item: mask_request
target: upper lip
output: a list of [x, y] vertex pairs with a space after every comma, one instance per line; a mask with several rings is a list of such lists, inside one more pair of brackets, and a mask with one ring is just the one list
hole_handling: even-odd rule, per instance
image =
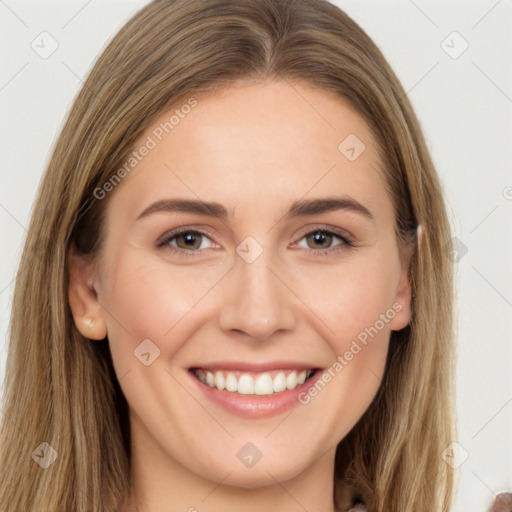
[[199, 369], [199, 368], [210, 371], [225, 370], [255, 372], [261, 372], [284, 369], [307, 370], [315, 370], [320, 368], [308, 363], [289, 361], [278, 361], [263, 363], [236, 361], [220, 361], [201, 365], [196, 365], [190, 368], [190, 370]]

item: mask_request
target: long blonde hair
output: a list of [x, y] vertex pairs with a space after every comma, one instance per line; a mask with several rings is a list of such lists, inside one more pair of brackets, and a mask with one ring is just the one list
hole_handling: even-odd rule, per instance
[[[304, 82], [345, 97], [368, 124], [378, 142], [385, 169], [386, 184], [395, 209], [397, 239], [401, 247], [414, 247], [410, 270], [413, 294], [411, 325], [391, 335], [385, 375], [374, 401], [349, 434], [339, 443], [336, 458], [334, 503], [344, 511], [355, 497], [364, 500], [370, 512], [400, 511], [431, 512], [449, 511], [453, 490], [453, 470], [443, 460], [441, 451], [455, 439], [453, 400], [454, 390], [454, 341], [452, 264], [447, 255], [450, 232], [442, 190], [416, 116], [402, 86], [374, 42], [342, 10], [324, 0], [155, 0], [142, 9], [122, 28], [97, 61], [74, 102], [41, 183], [17, 276], [13, 300], [0, 436], [0, 500], [2, 512], [115, 512], [130, 491], [130, 436], [126, 402], [114, 372], [107, 342], [86, 340], [75, 327], [68, 301], [68, 251], [72, 242], [93, 258], [102, 248], [104, 212], [109, 197], [99, 201], [93, 193], [119, 169], [137, 140], [159, 114], [177, 104], [182, 98], [212, 93], [237, 81], [280, 80]], [[46, 470], [34, 461], [49, 450], [47, 443], [56, 451], [57, 459]], [[418, 223], [423, 227], [421, 245], [415, 236]]]

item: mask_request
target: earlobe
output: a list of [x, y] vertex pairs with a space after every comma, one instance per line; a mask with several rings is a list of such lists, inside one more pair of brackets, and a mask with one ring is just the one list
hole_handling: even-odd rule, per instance
[[409, 324], [412, 316], [411, 303], [411, 288], [409, 283], [401, 285], [398, 290], [393, 305], [393, 309], [396, 313], [390, 324], [391, 330], [397, 331], [402, 329]]
[[390, 323], [391, 330], [397, 331], [402, 329], [409, 324], [412, 316], [412, 287], [409, 273], [410, 257], [408, 257], [406, 263], [402, 267], [393, 305], [393, 308], [396, 312], [396, 314]]
[[68, 257], [69, 275], [69, 286], [68, 291], [69, 301], [76, 327], [85, 338], [100, 340], [107, 336], [107, 326], [105, 318], [98, 300], [98, 295], [94, 285], [94, 265], [83, 255], [79, 254], [73, 245], [69, 251]]

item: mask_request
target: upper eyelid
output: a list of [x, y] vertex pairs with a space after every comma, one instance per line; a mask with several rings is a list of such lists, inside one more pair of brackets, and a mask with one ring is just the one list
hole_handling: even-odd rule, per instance
[[328, 234], [328, 236], [336, 237], [341, 240], [341, 244], [324, 249], [315, 249], [309, 248], [310, 251], [317, 251], [324, 252], [328, 253], [330, 251], [340, 247], [341, 246], [355, 247], [355, 241], [353, 237], [345, 234], [337, 232], [335, 229], [323, 228], [313, 228], [302, 233], [301, 235], [297, 237], [296, 241], [292, 243], [292, 247], [298, 246], [301, 240], [310, 235], [316, 232], [323, 232]]
[[162, 240], [171, 237], [176, 236], [185, 232], [195, 232], [212, 237], [213, 237], [215, 231], [211, 228], [205, 226], [185, 225], [183, 226], [179, 226], [175, 228], [169, 230], [163, 233], [157, 240]]
[[354, 241], [355, 237], [345, 229], [335, 227], [324, 224], [318, 223], [320, 224], [310, 226], [299, 231], [300, 235], [297, 235], [301, 238], [313, 232], [319, 231], [328, 232], [342, 238], [345, 238], [349, 240]]

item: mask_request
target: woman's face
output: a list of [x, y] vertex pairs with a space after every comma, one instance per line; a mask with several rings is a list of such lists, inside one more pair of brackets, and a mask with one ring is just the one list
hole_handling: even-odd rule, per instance
[[[107, 334], [117, 378], [129, 404], [134, 460], [162, 471], [194, 474], [207, 479], [248, 488], [291, 479], [316, 466], [332, 471], [335, 447], [361, 417], [376, 394], [384, 370], [390, 331], [402, 329], [410, 319], [410, 292], [406, 269], [401, 267], [394, 231], [394, 211], [385, 189], [375, 141], [363, 119], [341, 99], [311, 86], [276, 81], [227, 88], [223, 93], [184, 102], [161, 116], [136, 143], [137, 163], [108, 194], [105, 246], [98, 263], [89, 275], [72, 270], [76, 281], [90, 287], [71, 285], [70, 298], [76, 323], [85, 337], [102, 339]], [[94, 329], [83, 324], [86, 317], [95, 319]], [[300, 384], [309, 371], [318, 370], [305, 382]]]

